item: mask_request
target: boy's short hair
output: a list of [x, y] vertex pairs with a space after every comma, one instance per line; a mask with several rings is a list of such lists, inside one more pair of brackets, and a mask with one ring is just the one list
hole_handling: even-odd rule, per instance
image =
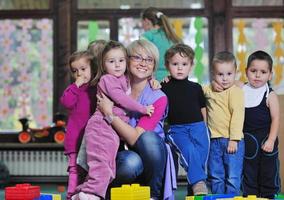
[[267, 53], [263, 51], [259, 50], [260, 51], [256, 51], [251, 54], [248, 58], [247, 64], [247, 68], [249, 68], [251, 64], [254, 60], [263, 60], [267, 62], [268, 63], [270, 72], [272, 71], [273, 61], [272, 57]]
[[235, 67], [236, 70], [237, 68], [237, 66], [235, 56], [230, 52], [226, 51], [223, 51], [216, 53], [213, 58], [212, 61], [212, 70], [214, 70], [216, 64], [219, 63], [233, 63]]
[[168, 67], [169, 63], [169, 61], [172, 57], [178, 53], [179, 54], [183, 57], [188, 57], [190, 60], [192, 65], [193, 63], [193, 62], [195, 54], [193, 50], [190, 46], [186, 45], [187, 44], [178, 43], [169, 48], [166, 52], [164, 57], [165, 59], [165, 66]]

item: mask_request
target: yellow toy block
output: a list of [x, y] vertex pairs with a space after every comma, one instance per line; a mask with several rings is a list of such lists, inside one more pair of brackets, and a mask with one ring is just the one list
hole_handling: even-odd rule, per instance
[[248, 195], [246, 199], [249, 200], [256, 200], [257, 199], [256, 195]]
[[146, 186], [141, 186], [138, 184], [134, 184], [130, 185], [122, 185], [122, 187], [112, 188], [111, 191], [111, 200], [149, 200], [150, 198], [150, 187]]
[[62, 200], [61, 195], [62, 194], [53, 194], [45, 193], [41, 193], [40, 200]]
[[52, 200], [61, 200], [61, 195], [59, 194], [52, 194]]
[[185, 200], [195, 200], [194, 197], [195, 196], [186, 196]]

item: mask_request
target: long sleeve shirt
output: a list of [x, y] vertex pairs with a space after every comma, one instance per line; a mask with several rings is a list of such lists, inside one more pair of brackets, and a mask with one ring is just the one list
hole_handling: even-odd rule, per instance
[[211, 138], [221, 138], [219, 137], [228, 138], [231, 140], [240, 140], [243, 138], [243, 134], [244, 112], [245, 111], [244, 106], [244, 94], [241, 88], [237, 87], [238, 86], [233, 86], [221, 92], [214, 92], [210, 86], [204, 86], [203, 89], [205, 96], [206, 100], [207, 112], [207, 118], [208, 126], [210, 130], [211, 134]]
[[128, 111], [137, 111], [145, 115], [147, 111], [146, 107], [140, 104], [128, 95], [127, 94], [128, 89], [129, 91], [128, 82], [126, 76], [122, 76], [118, 77], [108, 74], [101, 76], [99, 83], [98, 84], [98, 91], [103, 93], [107, 96], [112, 99], [112, 100], [117, 106], [125, 109]]
[[80, 141], [84, 133], [84, 129], [86, 125], [88, 120], [93, 113], [96, 101], [95, 99], [96, 91], [96, 87], [90, 87], [87, 83], [78, 88], [74, 83], [65, 89], [60, 99], [61, 104], [69, 111], [67, 126], [66, 129], [66, 135], [64, 143], [65, 153], [71, 153], [78, 152], [78, 146], [80, 145]]

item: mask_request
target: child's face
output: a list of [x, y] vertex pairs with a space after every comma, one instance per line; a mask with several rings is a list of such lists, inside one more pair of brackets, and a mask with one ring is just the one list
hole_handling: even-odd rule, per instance
[[180, 53], [176, 53], [173, 57], [169, 59], [168, 66], [167, 66], [170, 73], [172, 77], [178, 80], [182, 80], [187, 78], [192, 68], [192, 62], [189, 57], [180, 55]]
[[259, 60], [255, 59], [257, 60], [253, 60], [250, 65], [246, 70], [246, 74], [249, 82], [253, 87], [257, 88], [261, 87], [267, 83], [272, 77], [272, 73], [269, 69], [269, 64], [264, 60]]
[[106, 54], [104, 60], [104, 67], [107, 73], [117, 77], [123, 76], [126, 70], [127, 62], [124, 51], [122, 49], [118, 48], [115, 49], [112, 49], [108, 52]]
[[91, 70], [90, 61], [84, 57], [79, 59], [71, 63], [71, 68], [72, 76], [77, 80], [78, 78], [82, 78], [84, 83], [88, 83], [91, 79]]
[[145, 30], [143, 31], [147, 31], [153, 28], [153, 24], [152, 23], [149, 19], [145, 18], [146, 19], [142, 19], [142, 28]]
[[234, 85], [236, 72], [235, 66], [233, 62], [226, 62], [222, 63], [216, 63], [214, 67], [214, 72], [213, 77], [216, 82], [221, 86], [224, 88], [222, 89], [227, 89]]

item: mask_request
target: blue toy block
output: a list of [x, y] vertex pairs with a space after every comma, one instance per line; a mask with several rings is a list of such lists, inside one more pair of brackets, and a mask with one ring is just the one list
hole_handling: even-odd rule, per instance
[[236, 196], [233, 194], [216, 194], [212, 195], [208, 195], [203, 197], [203, 200], [211, 200], [222, 199], [229, 198], [233, 198]]
[[61, 200], [61, 195], [59, 194], [51, 194], [43, 193], [40, 195], [40, 199], [38, 200]]

